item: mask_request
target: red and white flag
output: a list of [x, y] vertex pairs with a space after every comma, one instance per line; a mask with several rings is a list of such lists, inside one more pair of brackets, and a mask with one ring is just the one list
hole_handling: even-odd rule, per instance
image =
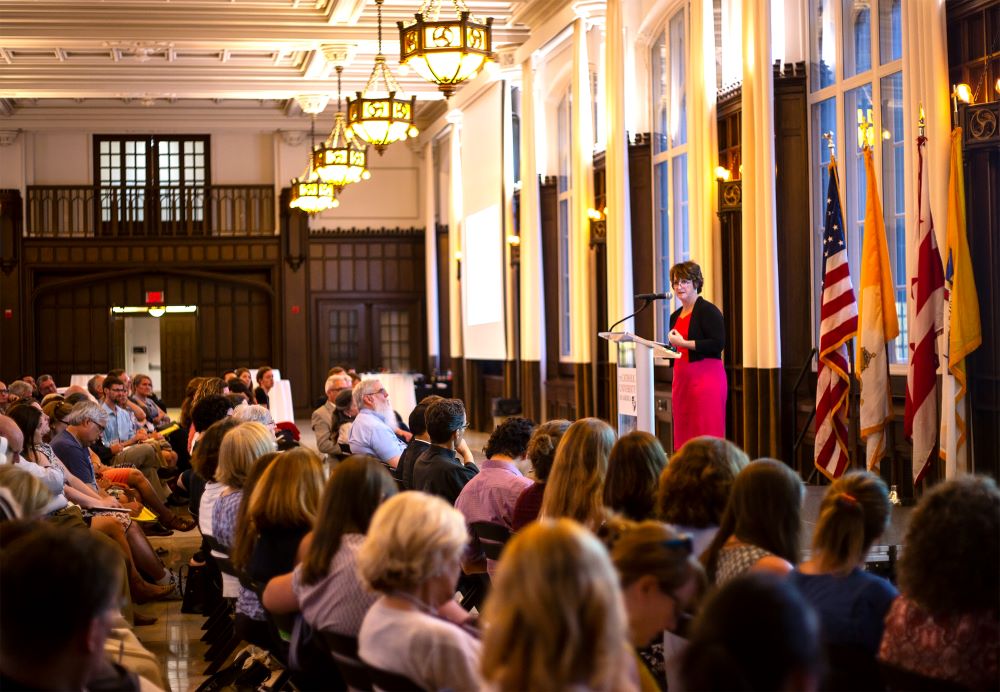
[[930, 193], [927, 165], [925, 157], [926, 137], [917, 138], [918, 160], [918, 218], [912, 245], [916, 250], [916, 258], [909, 281], [909, 356], [905, 408], [905, 435], [913, 441], [912, 471], [915, 484], [922, 480], [932, 459], [937, 456], [938, 409], [936, 391], [938, 360], [938, 339], [943, 330], [943, 317], [944, 273], [935, 234], [929, 199]]

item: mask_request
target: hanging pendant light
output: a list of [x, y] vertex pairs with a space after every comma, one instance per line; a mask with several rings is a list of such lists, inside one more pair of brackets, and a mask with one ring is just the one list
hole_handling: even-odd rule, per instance
[[361, 145], [347, 129], [343, 112], [341, 108], [341, 75], [344, 68], [339, 65], [336, 67], [338, 83], [338, 109], [335, 115], [335, 125], [329, 136], [323, 145], [314, 149], [312, 156], [312, 167], [323, 182], [331, 184], [337, 194], [349, 184], [369, 179], [370, 173], [367, 168], [367, 148]]
[[[332, 208], [336, 208], [340, 204], [333, 186], [321, 180], [312, 165], [313, 153], [307, 161], [307, 168], [299, 178], [293, 178], [291, 182], [291, 199], [289, 204], [290, 208], [299, 209], [309, 214], [314, 214]], [[315, 151], [315, 113], [312, 113], [311, 134], [310, 144]]]
[[373, 145], [380, 155], [389, 144], [420, 134], [414, 123], [416, 97], [406, 98], [388, 66], [382, 51], [382, 0], [375, 0], [378, 13], [378, 50], [372, 72], [363, 92], [357, 92], [357, 99], [347, 99], [348, 130], [361, 140]]
[[442, 19], [440, 15], [442, 0], [424, 0], [419, 13], [415, 14], [415, 23], [398, 22], [400, 37], [400, 63], [409, 65], [423, 78], [437, 85], [449, 99], [457, 85], [477, 75], [486, 62], [497, 59], [492, 51], [492, 18], [487, 18], [484, 23], [473, 17], [464, 0], [453, 0], [456, 17]]

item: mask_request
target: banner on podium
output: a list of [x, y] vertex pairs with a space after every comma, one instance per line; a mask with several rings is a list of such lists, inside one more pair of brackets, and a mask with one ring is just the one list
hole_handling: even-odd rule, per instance
[[629, 416], [634, 417], [638, 417], [638, 408], [637, 373], [635, 367], [617, 367], [617, 374], [618, 409], [619, 415]]

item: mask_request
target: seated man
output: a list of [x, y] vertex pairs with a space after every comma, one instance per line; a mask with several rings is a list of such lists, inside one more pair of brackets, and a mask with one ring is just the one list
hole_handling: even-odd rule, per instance
[[[533, 482], [522, 474], [519, 465], [524, 463], [528, 444], [534, 429], [533, 423], [524, 417], [512, 417], [501, 423], [491, 435], [485, 449], [486, 460], [482, 464], [480, 472], [465, 485], [455, 503], [456, 508], [463, 513], [468, 524], [476, 522], [489, 522], [510, 528], [513, 509], [519, 496]], [[466, 557], [466, 563], [481, 563], [483, 556], [479, 545], [472, 545]], [[491, 576], [495, 565], [490, 560], [488, 566]]]
[[22, 380], [16, 380], [9, 385], [8, 390], [8, 408], [18, 401], [31, 401], [34, 397], [34, 391], [32, 385]]
[[316, 443], [319, 451], [325, 455], [325, 461], [330, 461], [337, 458], [342, 452], [337, 439], [339, 426], [334, 426], [337, 412], [336, 401], [338, 395], [343, 390], [350, 389], [350, 377], [333, 375], [327, 378], [325, 385], [326, 399], [323, 404], [314, 410], [311, 416], [311, 426], [315, 434]]
[[0, 688], [7, 690], [22, 689], [86, 689], [90, 681], [103, 676], [107, 666], [104, 644], [117, 615], [121, 590], [121, 562], [114, 550], [86, 531], [67, 531], [40, 525], [15, 538], [0, 551], [0, 588], [7, 596], [0, 611]]
[[397, 435], [396, 423], [395, 414], [389, 402], [388, 393], [377, 379], [359, 381], [353, 388], [353, 402], [359, 413], [351, 428], [349, 439], [351, 454], [367, 454], [375, 457], [393, 469], [397, 467], [400, 456], [405, 448], [405, 444]]
[[8, 406], [9, 394], [8, 386], [4, 382], [0, 381], [0, 413], [4, 412]]
[[44, 374], [39, 376], [37, 383], [39, 395], [43, 398], [47, 395], [57, 393], [58, 389], [55, 381], [52, 375]]
[[462, 460], [456, 450], [467, 427], [467, 420], [463, 401], [456, 399], [442, 399], [431, 404], [426, 411], [426, 425], [431, 444], [418, 458], [414, 465], [412, 489], [440, 496], [453, 505], [464, 487], [479, 471], [474, 461]]
[[109, 460], [101, 459], [112, 466], [132, 465], [140, 470], [161, 499], [166, 499], [169, 494], [164, 487], [158, 475], [158, 471], [162, 466], [156, 450], [152, 445], [142, 443], [152, 436], [139, 426], [135, 417], [125, 403], [127, 396], [125, 384], [115, 376], [107, 376], [103, 383], [104, 400], [101, 406], [108, 418], [107, 424], [103, 430], [101, 440], [112, 456]]
[[[433, 403], [444, 398], [437, 395], [428, 395], [421, 400], [411, 413], [407, 424], [414, 436], [401, 457], [395, 476], [405, 489], [412, 489], [414, 464], [419, 457], [430, 445], [430, 439], [426, 425], [426, 410]], [[475, 461], [466, 441], [463, 436], [455, 450], [465, 463]]]

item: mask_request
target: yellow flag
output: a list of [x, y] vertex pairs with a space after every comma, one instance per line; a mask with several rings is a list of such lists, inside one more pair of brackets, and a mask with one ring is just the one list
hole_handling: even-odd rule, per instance
[[861, 396], [860, 409], [860, 434], [866, 442], [867, 468], [876, 468], [885, 453], [884, 429], [891, 416], [891, 401], [886, 344], [899, 335], [899, 329], [886, 235], [871, 150], [866, 147], [864, 154], [866, 177], [866, 208], [858, 299], [859, 321], [855, 371], [860, 383]]
[[967, 432], [965, 399], [967, 383], [965, 357], [980, 346], [982, 341], [979, 305], [966, 234], [964, 179], [962, 156], [962, 128], [955, 128], [952, 133], [948, 200], [946, 245], [944, 254], [945, 264], [944, 350], [947, 368], [942, 375], [941, 457], [945, 462], [945, 477], [950, 478], [958, 473], [967, 471]]

